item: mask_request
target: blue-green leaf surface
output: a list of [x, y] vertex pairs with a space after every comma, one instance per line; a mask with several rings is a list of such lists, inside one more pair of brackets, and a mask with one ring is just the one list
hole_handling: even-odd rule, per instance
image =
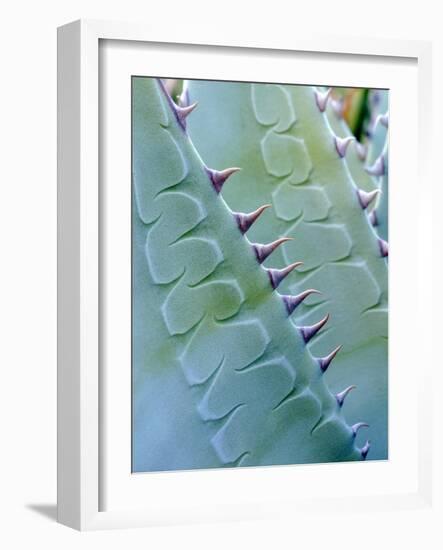
[[294, 86], [188, 81], [183, 98], [191, 102], [197, 101], [199, 106], [189, 122], [189, 133], [205, 162], [218, 170], [230, 164], [243, 168], [224, 189], [223, 197], [233, 210], [247, 211], [269, 202], [272, 206], [252, 229], [249, 235], [254, 242], [265, 243], [284, 236], [294, 238], [278, 250], [266, 264], [280, 267], [296, 260], [304, 261], [295, 276], [283, 283], [282, 292], [296, 294], [310, 288], [319, 289], [323, 294], [311, 294], [293, 313], [299, 324], [312, 324], [329, 312], [331, 316], [328, 326], [309, 345], [314, 356], [323, 356], [342, 344], [342, 350], [325, 376], [334, 391], [349, 383], [356, 384], [358, 389], [350, 395], [344, 407], [347, 419], [352, 423], [363, 411], [363, 417], [370, 425], [369, 433], [373, 443], [370, 458], [382, 459], [387, 457], [388, 370], [387, 365], [387, 261], [381, 254], [379, 241], [365, 211], [361, 207], [357, 192], [358, 188], [346, 160], [337, 151], [335, 136], [326, 112], [319, 109], [314, 89], [308, 86]]
[[[206, 168], [184, 129], [185, 123], [158, 81], [148, 78], [133, 78], [133, 439], [133, 470], [137, 471], [361, 460], [362, 452], [356, 444], [355, 429], [345, 421], [340, 400], [327, 387], [320, 363], [306, 346], [302, 327], [293, 322], [280, 295], [270, 284], [270, 273], [260, 264], [248, 238], [239, 230], [237, 219], [213, 186], [214, 175]], [[239, 173], [231, 176], [233, 186]], [[253, 198], [248, 205], [248, 211], [254, 206]], [[304, 146], [295, 141], [295, 149]], [[358, 415], [354, 421], [366, 420]], [[309, 173], [309, 164], [303, 168]]]

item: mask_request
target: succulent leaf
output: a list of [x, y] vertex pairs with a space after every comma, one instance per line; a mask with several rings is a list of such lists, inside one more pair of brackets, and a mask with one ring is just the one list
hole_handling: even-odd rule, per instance
[[368, 170], [374, 174], [377, 180], [377, 184], [382, 193], [375, 212], [375, 224], [378, 235], [385, 241], [389, 241], [388, 228], [389, 185], [388, 146], [389, 134], [388, 130], [389, 124], [389, 117], [388, 113], [389, 101], [388, 90], [373, 90], [370, 96], [371, 114], [371, 122], [368, 131], [368, 151], [367, 162]]
[[[190, 81], [187, 85], [190, 101], [199, 101], [199, 107], [189, 124], [189, 133], [204, 160], [214, 165], [236, 164], [242, 167], [235, 186], [227, 186], [222, 194], [231, 209], [243, 211], [267, 202], [274, 205], [263, 222], [252, 227], [247, 237], [256, 242], [268, 242], [278, 235], [298, 237], [272, 254], [272, 268], [282, 267], [300, 257], [304, 263], [294, 275], [282, 282], [279, 291], [288, 295], [296, 295], [308, 288], [319, 288], [323, 295], [310, 295], [295, 309], [293, 316], [299, 327], [312, 325], [325, 315], [331, 312], [331, 321], [308, 345], [315, 357], [324, 357], [340, 343], [344, 347], [325, 376], [336, 393], [348, 380], [358, 385], [364, 398], [356, 400], [353, 395], [344, 406], [345, 416], [351, 422], [361, 415], [369, 423], [373, 442], [370, 458], [387, 458], [387, 264], [378, 239], [367, 213], [375, 199], [363, 210], [358, 190], [370, 193], [378, 189], [375, 180], [367, 173], [350, 139], [345, 158], [337, 149], [335, 136], [344, 139], [350, 138], [349, 129], [339, 121], [332, 123], [334, 112], [330, 112], [332, 100], [327, 101], [324, 109], [317, 90], [307, 86], [294, 86]], [[355, 161], [351, 171], [351, 157]]]
[[[133, 471], [361, 460], [365, 458], [333, 394], [328, 388], [318, 364], [289, 316], [280, 295], [271, 287], [268, 273], [259, 263], [243, 228], [213, 184], [213, 177], [197, 153], [160, 82], [152, 78], [133, 77], [133, 388], [134, 394]], [[269, 120], [273, 112], [263, 113], [263, 120]], [[197, 113], [198, 109], [187, 120], [187, 127]], [[239, 211], [249, 212], [252, 205]]]

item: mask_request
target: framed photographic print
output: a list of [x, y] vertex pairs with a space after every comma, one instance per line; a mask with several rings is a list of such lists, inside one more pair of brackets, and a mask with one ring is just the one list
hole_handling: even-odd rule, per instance
[[[160, 37], [143, 26], [90, 21], [73, 23], [59, 29], [59, 444], [59, 521], [80, 529], [86, 529], [273, 516], [330, 505], [372, 507], [427, 506], [431, 479], [425, 475], [431, 437], [418, 419], [430, 413], [421, 391], [429, 378], [431, 361], [417, 343], [426, 330], [419, 322], [425, 307], [417, 296], [429, 290], [417, 266], [429, 251], [418, 244], [424, 227], [417, 213], [422, 193], [411, 192], [427, 182], [417, 160], [425, 158], [429, 113], [426, 108], [429, 54], [427, 44], [299, 37], [289, 44], [239, 41], [190, 44], [182, 35]], [[418, 382], [413, 370], [419, 354], [424, 376]]]

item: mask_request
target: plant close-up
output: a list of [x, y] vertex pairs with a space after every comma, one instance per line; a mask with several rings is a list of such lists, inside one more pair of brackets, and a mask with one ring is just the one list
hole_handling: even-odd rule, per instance
[[384, 90], [355, 90], [317, 86], [201, 81], [167, 81], [146, 77], [132, 77], [132, 138], [133, 160], [132, 254], [133, 472], [185, 469], [380, 460], [388, 458], [388, 257], [387, 206], [388, 182], [388, 92]]

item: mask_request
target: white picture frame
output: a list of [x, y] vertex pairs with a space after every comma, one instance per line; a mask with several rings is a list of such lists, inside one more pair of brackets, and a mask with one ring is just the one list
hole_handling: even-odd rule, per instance
[[[101, 401], [104, 392], [115, 392], [116, 385], [103, 387], [99, 342], [102, 320], [100, 306], [103, 297], [100, 285], [101, 248], [99, 214], [102, 208], [99, 180], [101, 147], [99, 122], [100, 104], [99, 88], [101, 63], [110, 59], [100, 54], [100, 45], [107, 41], [126, 46], [125, 56], [132, 55], [130, 49], [142, 43], [149, 49], [152, 61], [166, 62], [160, 54], [163, 48], [193, 47], [210, 58], [216, 46], [232, 57], [255, 52], [271, 52], [280, 59], [283, 69], [294, 51], [315, 57], [332, 54], [358, 59], [387, 59], [392, 67], [408, 59], [415, 67], [418, 88], [417, 115], [418, 146], [409, 143], [413, 157], [420, 160], [418, 178], [421, 192], [413, 199], [403, 201], [405, 211], [419, 203], [419, 212], [408, 231], [420, 234], [420, 242], [428, 242], [431, 221], [423, 215], [425, 201], [431, 201], [432, 191], [429, 175], [431, 48], [427, 42], [376, 40], [357, 38], [312, 36], [298, 32], [296, 37], [265, 40], [255, 36], [225, 38], [223, 33], [194, 35], [191, 43], [185, 29], [168, 33], [144, 25], [96, 21], [79, 21], [60, 27], [58, 35], [58, 121], [58, 136], [58, 269], [59, 293], [58, 318], [58, 520], [62, 523], [80, 530], [282, 516], [294, 512], [326, 509], [332, 505], [343, 512], [357, 506], [369, 510], [431, 507], [432, 497], [431, 404], [424, 391], [431, 383], [431, 346], [422, 351], [421, 378], [411, 390], [418, 406], [411, 408], [411, 424], [419, 427], [413, 437], [414, 458], [399, 478], [397, 488], [387, 487], [385, 494], [353, 491], [352, 481], [361, 476], [361, 471], [345, 472], [342, 465], [335, 465], [337, 480], [348, 476], [348, 486], [339, 495], [332, 489], [307, 491], [292, 499], [283, 491], [272, 492], [277, 480], [283, 484], [294, 468], [246, 469], [229, 474], [236, 484], [242, 484], [250, 493], [248, 504], [231, 502], [228, 494], [212, 503], [202, 487], [212, 484], [220, 490], [226, 483], [225, 474], [214, 471], [154, 474], [130, 481], [130, 485], [148, 486], [152, 503], [141, 507], [125, 478], [117, 482], [111, 506], [103, 508], [102, 485], [119, 472], [112, 464], [104, 467], [105, 454], [111, 452], [103, 425], [106, 409]], [[429, 317], [432, 291], [423, 269], [411, 269], [410, 304], [418, 319]], [[421, 267], [429, 261], [432, 249], [413, 240], [410, 249], [415, 251]], [[187, 504], [177, 496], [200, 486], [202, 503]], [[398, 359], [411, 363], [414, 359], [417, 345], [411, 339], [410, 350]], [[380, 474], [379, 465], [373, 464], [373, 475], [395, 477], [396, 464], [393, 460], [391, 471]], [[304, 475], [324, 479], [328, 470], [315, 471], [316, 466], [310, 466]], [[426, 327], [415, 321], [408, 329], [426, 337]], [[129, 426], [123, 422], [117, 432], [127, 441]], [[206, 77], [217, 76], [219, 67], [201, 69]], [[257, 486], [258, 475], [264, 484], [256, 495], [252, 488]], [[407, 250], [405, 246], [398, 255], [406, 260]], [[391, 278], [397, 277], [400, 271], [393, 267]], [[159, 74], [160, 65], [149, 74]], [[245, 70], [245, 80], [254, 78]], [[391, 202], [395, 203], [395, 190]]]

